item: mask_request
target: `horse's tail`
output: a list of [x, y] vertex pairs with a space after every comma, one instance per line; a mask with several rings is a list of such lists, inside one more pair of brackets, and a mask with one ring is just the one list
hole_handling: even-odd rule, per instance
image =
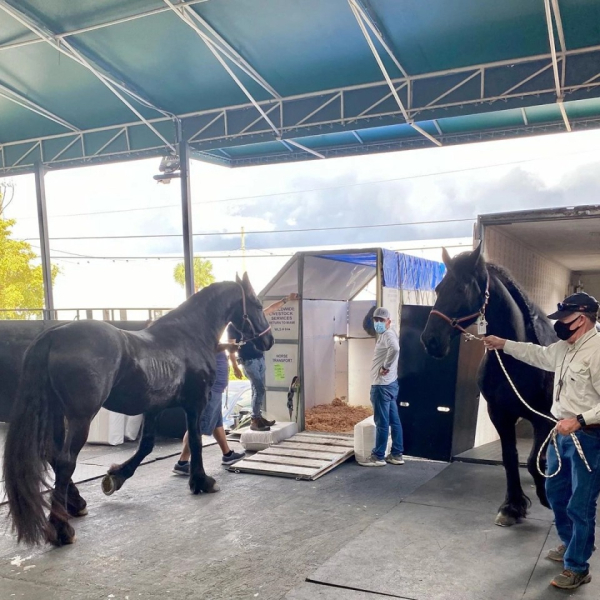
[[17, 532], [18, 540], [30, 544], [39, 544], [45, 539], [46, 521], [44, 510], [49, 505], [43, 494], [43, 488], [48, 488], [45, 475], [48, 463], [53, 447], [53, 427], [55, 418], [60, 418], [59, 414], [53, 414], [61, 410], [51, 400], [50, 384], [48, 372], [48, 359], [51, 342], [50, 330], [37, 338], [26, 351], [18, 390], [6, 439], [4, 455], [4, 482], [13, 532]]

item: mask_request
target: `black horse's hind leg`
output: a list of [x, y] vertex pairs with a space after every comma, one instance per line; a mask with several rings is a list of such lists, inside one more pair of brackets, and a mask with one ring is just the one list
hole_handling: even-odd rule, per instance
[[[81, 496], [78, 489], [70, 479], [67, 490], [67, 510], [69, 515], [76, 517], [87, 515], [87, 503]], [[65, 442], [65, 420], [63, 415], [59, 413], [54, 416], [54, 430], [53, 434], [54, 444], [54, 453], [50, 462], [54, 471], [56, 471], [56, 460], [60, 455], [63, 450]]]
[[[529, 473], [532, 475], [535, 483], [536, 492], [541, 504], [547, 508], [551, 508], [546, 495], [545, 482], [545, 478], [539, 473], [537, 465], [537, 459], [539, 451], [553, 427], [553, 423], [547, 419], [539, 417], [535, 417], [531, 420], [534, 431], [534, 441], [527, 465]], [[545, 448], [540, 459], [540, 469], [544, 474], [546, 471], [546, 450]]]
[[155, 440], [157, 413], [153, 412], [144, 414], [144, 419], [142, 435], [136, 453], [129, 459], [120, 465], [112, 465], [108, 471], [107, 475], [102, 479], [102, 490], [107, 495], [111, 495], [116, 491], [120, 489], [126, 480], [132, 477], [144, 458], [152, 452]]
[[494, 410], [494, 405], [488, 404], [488, 412], [493, 423], [500, 436], [502, 451], [502, 456], [507, 482], [507, 490], [505, 500], [499, 508], [495, 523], [500, 526], [512, 526], [526, 516], [527, 510], [531, 503], [529, 499], [524, 493], [521, 486], [519, 471], [519, 461], [516, 442], [516, 417]]
[[46, 533], [47, 541], [57, 546], [73, 543], [75, 536], [74, 530], [68, 522], [67, 501], [69, 485], [73, 485], [71, 478], [75, 469], [77, 457], [87, 438], [89, 430], [90, 420], [84, 417], [83, 419], [70, 419], [68, 423], [66, 439], [60, 452], [54, 457], [55, 485], [52, 493], [50, 514]]
[[202, 445], [201, 434], [199, 430], [199, 423], [198, 414], [195, 409], [188, 408], [186, 413], [188, 428], [188, 435], [191, 457], [189, 486], [193, 494], [206, 493], [210, 493], [219, 491], [219, 487], [215, 480], [211, 477], [206, 475], [203, 467], [202, 454]]

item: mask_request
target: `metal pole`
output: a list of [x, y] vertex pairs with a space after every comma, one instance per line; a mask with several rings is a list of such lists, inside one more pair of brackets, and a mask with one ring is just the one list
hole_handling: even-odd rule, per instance
[[45, 308], [43, 312], [43, 316], [44, 320], [53, 320], [55, 316], [52, 283], [51, 263], [49, 245], [48, 226], [46, 206], [46, 197], [44, 176], [45, 170], [42, 164], [38, 162], [35, 167], [35, 180], [38, 222], [40, 240], [42, 271], [43, 275], [44, 301]]
[[180, 170], [181, 188], [182, 220], [184, 260], [186, 298], [194, 294], [194, 278], [193, 261], [194, 257], [193, 244], [191, 203], [191, 193], [189, 169], [189, 147], [186, 141], [180, 141], [179, 146]]

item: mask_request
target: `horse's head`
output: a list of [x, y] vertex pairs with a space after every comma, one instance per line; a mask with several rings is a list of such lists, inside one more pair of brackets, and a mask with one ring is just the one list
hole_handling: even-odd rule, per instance
[[452, 259], [444, 248], [442, 255], [447, 271], [443, 279], [436, 288], [437, 299], [421, 337], [421, 341], [430, 355], [436, 358], [442, 358], [448, 354], [451, 340], [462, 332], [460, 328], [465, 328], [474, 323], [486, 303], [488, 290], [488, 276], [480, 245], [475, 251], [462, 253]]
[[252, 343], [259, 351], [267, 351], [274, 345], [274, 339], [272, 335], [270, 326], [263, 311], [263, 306], [256, 295], [250, 282], [247, 273], [244, 273], [243, 278], [236, 277], [236, 282], [239, 286], [241, 293], [240, 303], [236, 306], [231, 322], [234, 326], [241, 334], [242, 341], [252, 341]]

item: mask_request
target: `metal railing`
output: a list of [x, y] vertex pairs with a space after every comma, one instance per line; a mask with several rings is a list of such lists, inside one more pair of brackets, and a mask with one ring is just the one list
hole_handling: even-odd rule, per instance
[[153, 308], [144, 307], [140, 308], [65, 308], [55, 309], [51, 311], [41, 308], [0, 309], [0, 320], [91, 320], [114, 321], [138, 321], [155, 320], [172, 310], [172, 308]]

